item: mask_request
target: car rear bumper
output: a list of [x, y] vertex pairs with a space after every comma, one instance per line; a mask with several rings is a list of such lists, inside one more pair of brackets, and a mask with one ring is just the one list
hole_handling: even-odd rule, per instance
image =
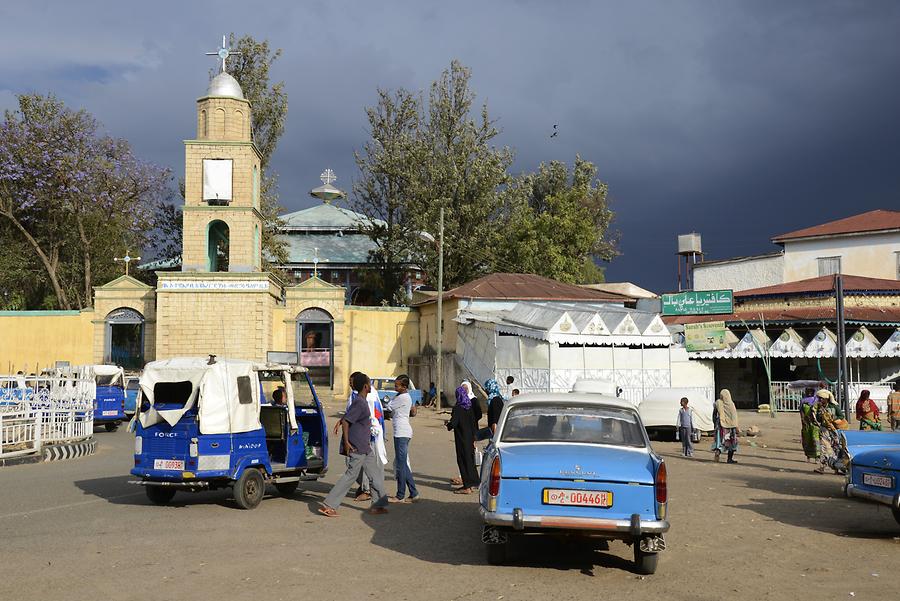
[[515, 530], [540, 529], [554, 529], [593, 532], [599, 534], [607, 533], [619, 537], [639, 537], [645, 535], [658, 535], [669, 531], [669, 522], [665, 520], [631, 520], [554, 516], [527, 515], [523, 513], [515, 514], [508, 514], [488, 511], [481, 507], [480, 512], [485, 523], [494, 526], [511, 528]]
[[884, 492], [878, 492], [863, 488], [853, 484], [846, 484], [845, 491], [847, 496], [860, 498], [862, 499], [887, 505], [895, 509], [900, 509], [900, 493]]

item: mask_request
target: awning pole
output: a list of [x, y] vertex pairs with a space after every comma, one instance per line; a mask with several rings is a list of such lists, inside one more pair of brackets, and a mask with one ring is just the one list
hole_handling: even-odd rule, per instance
[[839, 389], [841, 396], [841, 405], [848, 420], [850, 416], [849, 405], [849, 396], [848, 365], [846, 353], [846, 330], [845, 325], [843, 287], [842, 274], [835, 274], [835, 290], [836, 312], [838, 347], [838, 367]]

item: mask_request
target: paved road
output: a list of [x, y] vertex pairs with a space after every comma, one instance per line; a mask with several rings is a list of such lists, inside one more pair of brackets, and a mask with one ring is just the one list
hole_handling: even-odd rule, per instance
[[484, 561], [476, 503], [448, 492], [448, 478], [455, 473], [451, 440], [438, 415], [429, 412], [416, 418], [411, 461], [425, 500], [417, 504], [392, 508], [388, 516], [369, 516], [353, 503], [343, 506], [339, 519], [320, 518], [314, 510], [338, 476], [337, 461], [325, 482], [308, 484], [290, 500], [273, 495], [252, 511], [237, 510], [227, 491], [178, 495], [170, 508], [151, 505], [142, 490], [127, 484], [133, 442], [128, 432], [96, 433], [100, 449], [94, 457], [55, 463], [0, 468], [0, 600], [144, 599], [507, 599], [850, 599], [897, 599], [900, 562], [900, 529], [886, 509], [840, 498], [840, 477], [814, 475], [798, 449], [796, 416], [766, 417], [742, 415], [745, 425], [756, 422], [764, 429], [756, 447], [744, 444], [738, 465], [715, 464], [704, 450], [693, 461], [677, 457], [677, 443], [654, 443], [669, 463], [672, 530], [656, 576], [640, 577], [631, 572], [629, 547], [613, 541], [607, 550], [580, 543], [532, 538], [518, 546], [511, 566], [490, 567]]

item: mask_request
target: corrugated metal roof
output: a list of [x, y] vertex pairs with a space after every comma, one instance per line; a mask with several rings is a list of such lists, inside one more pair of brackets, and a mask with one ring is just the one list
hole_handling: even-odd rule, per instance
[[[734, 297], [739, 298], [762, 296], [796, 295], [829, 293], [834, 290], [834, 275], [828, 275], [797, 281], [734, 292]], [[843, 287], [845, 294], [854, 292], [861, 293], [890, 292], [900, 292], [900, 281], [851, 275], [843, 275]]]
[[[676, 324], [680, 325], [724, 320], [728, 325], [740, 325], [744, 320], [749, 324], [759, 323], [761, 317], [766, 323], [777, 324], [804, 323], [833, 323], [835, 319], [834, 309], [829, 307], [786, 307], [778, 309], [752, 310], [741, 310], [729, 315], [683, 316], [671, 316], [663, 317], [663, 321], [667, 324]], [[850, 323], [857, 324], [876, 324], [888, 326], [900, 325], [900, 307], [879, 308], [875, 307], [845, 307], [845, 320]]]
[[531, 274], [505, 273], [494, 273], [445, 292], [445, 298], [461, 298], [507, 300], [544, 300], [575, 301], [622, 302], [628, 298], [617, 294], [593, 290]]
[[776, 243], [816, 237], [864, 233], [883, 231], [900, 230], [900, 211], [879, 209], [787, 233], [775, 237], [771, 240]]

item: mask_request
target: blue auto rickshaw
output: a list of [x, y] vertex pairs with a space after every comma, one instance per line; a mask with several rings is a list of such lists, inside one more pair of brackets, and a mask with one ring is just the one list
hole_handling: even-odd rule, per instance
[[125, 418], [124, 408], [125, 396], [125, 383], [124, 370], [120, 367], [113, 365], [94, 365], [82, 367], [82, 377], [93, 377], [95, 385], [94, 402], [94, 425], [103, 425], [108, 432], [114, 432]]
[[[180, 491], [194, 492], [231, 487], [237, 504], [243, 509], [252, 509], [262, 501], [267, 483], [272, 483], [281, 495], [292, 496], [301, 481], [317, 480], [327, 471], [327, 432], [324, 411], [306, 369], [301, 366], [208, 358], [177, 358], [147, 363], [141, 376], [138, 409], [134, 420], [135, 436], [134, 467], [130, 472], [141, 479], [131, 483], [144, 485], [149, 500], [157, 504], [166, 504]], [[271, 394], [278, 388], [284, 388], [284, 405], [271, 405]]]

